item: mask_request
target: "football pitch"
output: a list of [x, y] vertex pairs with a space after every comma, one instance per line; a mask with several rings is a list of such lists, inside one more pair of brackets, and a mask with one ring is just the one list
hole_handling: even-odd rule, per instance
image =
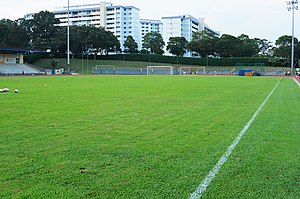
[[[0, 198], [189, 198], [206, 178], [248, 123], [247, 129], [220, 169], [216, 172], [214, 177], [201, 194], [202, 198], [300, 198], [300, 88], [291, 78], [257, 77], [175, 76], [42, 76], [40, 77], [8, 77], [0, 78], [0, 88], [9, 87], [11, 92], [0, 94]], [[12, 93], [13, 89], [18, 89], [20, 93]]]

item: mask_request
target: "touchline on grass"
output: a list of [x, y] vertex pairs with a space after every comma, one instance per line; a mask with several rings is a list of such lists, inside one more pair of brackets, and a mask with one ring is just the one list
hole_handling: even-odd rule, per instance
[[206, 177], [193, 193], [191, 194], [190, 199], [196, 199], [200, 198], [216, 175], [231, 154], [243, 136], [247, 131], [250, 126], [266, 103], [273, 93], [278, 86], [280, 82], [281, 81], [279, 81], [270, 93], [256, 111], [252, 117], [249, 121], [240, 132], [236, 139], [234, 141], [228, 148], [225, 153], [220, 159], [213, 169], [212, 169]]

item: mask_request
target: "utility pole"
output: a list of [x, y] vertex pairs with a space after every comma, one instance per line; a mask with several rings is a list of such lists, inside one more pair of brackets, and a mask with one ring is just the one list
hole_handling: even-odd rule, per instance
[[295, 9], [298, 10], [298, 0], [294, 0], [290, 1], [285, 2], [287, 3], [287, 7], [288, 11], [292, 11], [292, 42], [291, 59], [291, 73], [293, 76], [294, 72], [294, 13]]
[[69, 14], [70, 16], [69, 7], [69, 0], [68, 1], [68, 18], [67, 33], [67, 58], [68, 72], [70, 71], [70, 21]]

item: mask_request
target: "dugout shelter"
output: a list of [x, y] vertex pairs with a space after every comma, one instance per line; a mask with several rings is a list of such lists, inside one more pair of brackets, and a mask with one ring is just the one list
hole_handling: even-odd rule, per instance
[[24, 64], [24, 54], [33, 53], [45, 53], [46, 51], [47, 50], [35, 49], [22, 48], [14, 47], [0, 47], [0, 75], [9, 75], [30, 74], [41, 74], [41, 72], [31, 68], [28, 66]]

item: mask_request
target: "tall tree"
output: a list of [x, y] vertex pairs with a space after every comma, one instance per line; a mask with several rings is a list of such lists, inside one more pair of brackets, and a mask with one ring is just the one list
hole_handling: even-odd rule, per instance
[[133, 37], [130, 35], [131, 36], [127, 36], [125, 42], [124, 41], [125, 52], [128, 53], [134, 53], [138, 52], [138, 45], [135, 41]]
[[267, 39], [263, 39], [255, 38], [256, 41], [258, 45], [259, 49], [259, 53], [260, 55], [269, 57], [271, 56], [271, 52], [272, 48], [273, 47], [272, 42], [268, 41]]
[[4, 19], [0, 20], [0, 46], [6, 46], [23, 47], [27, 47], [29, 40], [28, 36], [27, 35], [26, 30], [24, 26], [22, 26], [22, 19], [21, 19], [14, 21], [7, 19]]
[[187, 44], [188, 44], [187, 40], [183, 37], [170, 37], [168, 42], [167, 45], [167, 50], [172, 54], [178, 56], [183, 56], [186, 52]]
[[[55, 32], [53, 41], [50, 46], [51, 48], [51, 52], [56, 53], [66, 53], [67, 51], [67, 28], [65, 27], [58, 27], [57, 31]], [[70, 28], [71, 30], [71, 27]]]
[[55, 34], [58, 30], [58, 26], [56, 26], [60, 23], [59, 19], [55, 18], [54, 14], [48, 11], [42, 11], [40, 12], [35, 14], [31, 22], [32, 28], [32, 37], [33, 45], [34, 47], [43, 48], [50, 48], [51, 44], [54, 40], [55, 36]]
[[202, 57], [211, 56], [215, 56], [216, 54], [215, 46], [218, 39], [216, 36], [209, 32], [205, 30], [202, 31], [193, 33], [192, 38], [193, 39], [189, 42], [188, 47], [191, 51], [193, 51], [197, 53]]
[[[275, 43], [276, 47], [274, 50], [274, 55], [278, 57], [285, 57], [289, 59], [291, 58], [292, 39], [292, 36], [285, 35], [278, 38]], [[298, 39], [296, 38], [294, 38], [294, 43], [296, 44], [298, 43]]]
[[105, 31], [107, 40], [105, 40], [105, 44], [103, 45], [105, 45], [104, 50], [105, 48], [106, 53], [111, 52], [117, 52], [121, 51], [120, 47], [120, 43], [116, 36], [111, 32], [109, 31]]
[[162, 37], [160, 33], [156, 32], [148, 32], [144, 37], [144, 43], [142, 45], [144, 49], [145, 49], [152, 54], [162, 54], [164, 53], [163, 48], [165, 44]]
[[[278, 38], [275, 43], [276, 46], [275, 47], [273, 50], [274, 56], [285, 60], [285, 64], [286, 66], [290, 65], [291, 56], [292, 42], [292, 36], [285, 35]], [[297, 38], [295, 37], [294, 36], [295, 52], [295, 60], [298, 60], [299, 58], [299, 43]]]
[[100, 53], [101, 54], [119, 50], [120, 46], [119, 42], [112, 32], [108, 31], [107, 31], [102, 27], [98, 28], [93, 26], [89, 26], [88, 29], [87, 44], [89, 51], [93, 52], [94, 54], [94, 59], [96, 59], [96, 55]]
[[236, 38], [239, 39], [241, 41], [240, 54], [239, 56], [242, 57], [248, 57], [257, 56], [259, 52], [259, 46], [256, 40], [254, 39], [250, 39], [248, 35], [242, 34]]
[[75, 55], [80, 55], [87, 50], [88, 46], [88, 38], [90, 27], [88, 26], [74, 26], [70, 27], [70, 35], [73, 37], [70, 37], [70, 48], [71, 52]]
[[228, 58], [231, 57], [239, 57], [240, 55], [240, 48], [242, 44], [240, 40], [237, 38], [231, 35], [227, 34], [223, 34], [219, 39], [216, 44], [216, 50], [219, 56], [222, 57]]

